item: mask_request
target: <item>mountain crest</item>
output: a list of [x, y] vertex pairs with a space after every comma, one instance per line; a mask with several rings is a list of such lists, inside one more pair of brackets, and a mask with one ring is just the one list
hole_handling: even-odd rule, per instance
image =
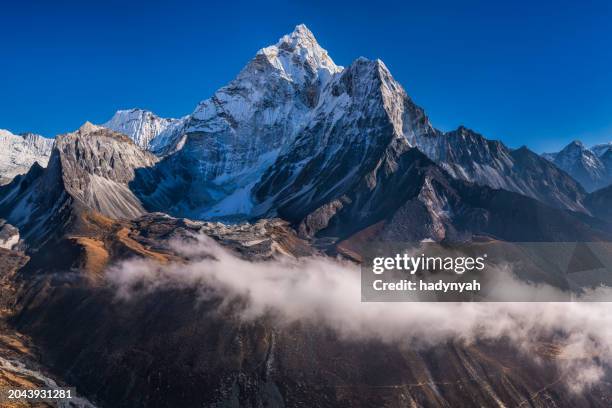
[[609, 184], [609, 171], [601, 160], [593, 151], [589, 149], [579, 140], [574, 140], [557, 153], [543, 155], [556, 165], [569, 174], [583, 186], [588, 192], [593, 191]]
[[88, 121], [86, 121], [76, 132], [82, 135], [88, 134], [96, 131], [101, 129], [101, 127], [94, 124]]
[[290, 45], [294, 49], [299, 47], [308, 48], [314, 48], [319, 46], [319, 45], [313, 33], [303, 24], [297, 25], [292, 33], [284, 35], [279, 41], [276, 46], [280, 48], [286, 45]]
[[[164, 158], [155, 165], [154, 176], [139, 185], [139, 197], [148, 209], [194, 218], [239, 218], [273, 213], [277, 206], [306, 208], [305, 203], [327, 203], [339, 198], [352, 185], [362, 181], [372, 188], [377, 185], [376, 172], [380, 167], [394, 172], [399, 156], [410, 147], [416, 147], [455, 177], [480, 184], [522, 193], [558, 207], [584, 210], [579, 202], [584, 193], [570, 177], [556, 170], [553, 165], [526, 151], [513, 152], [500, 142], [492, 141], [464, 127], [445, 133], [434, 128], [422, 108], [416, 105], [380, 59], [358, 58], [345, 69], [336, 65], [306, 26], [298, 25], [292, 33], [282, 36], [276, 44], [261, 49], [231, 82], [200, 103], [192, 113], [161, 132], [148, 144], [147, 148]], [[129, 136], [135, 133], [127, 131], [144, 123], [141, 117], [158, 118], [149, 112], [136, 109], [116, 113], [118, 123], [105, 125]]]
[[574, 140], [568, 144], [562, 151], [567, 151], [582, 150], [586, 150], [586, 148], [582, 142], [578, 140]]
[[273, 67], [281, 71], [282, 75], [296, 83], [301, 84], [312, 82], [322, 75], [321, 82], [325, 82], [332, 75], [342, 70], [342, 67], [336, 65], [329, 56], [327, 51], [321, 47], [312, 33], [305, 25], [301, 24], [296, 27], [292, 33], [285, 35], [274, 45], [266, 47], [260, 50], [257, 55], [265, 57]]

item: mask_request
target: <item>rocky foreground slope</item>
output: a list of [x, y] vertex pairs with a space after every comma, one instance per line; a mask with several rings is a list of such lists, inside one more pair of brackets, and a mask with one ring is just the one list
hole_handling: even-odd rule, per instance
[[[213, 286], [163, 282], [163, 272], [150, 288], [136, 280], [123, 297], [117, 294], [126, 288], [104, 270], [123, 259], [134, 259], [164, 268], [188, 263], [191, 256], [217, 256], [178, 250], [175, 239], [193, 241], [194, 236], [208, 236], [245, 262], [270, 262], [274, 259], [310, 256], [317, 252], [283, 221], [264, 221], [251, 225], [230, 226], [176, 219], [157, 213], [131, 221], [116, 221], [87, 210], [79, 214], [80, 224], [71, 227], [63, 238], [47, 245], [11, 280], [18, 289], [11, 308], [10, 324], [32, 338], [42, 351], [42, 362], [58, 377], [74, 385], [99, 407], [241, 406], [297, 407], [302, 406], [335, 407], [469, 406], [515, 405], [593, 407], [608, 407], [612, 397], [604, 383], [592, 386], [587, 392], [574, 392], [566, 385], [564, 372], [559, 370], [565, 352], [563, 346], [543, 337], [534, 351], [518, 352], [513, 344], [502, 340], [466, 344], [458, 340], [431, 346], [416, 347], [408, 343], [344, 337], [326, 326], [311, 320], [284, 322], [271, 313], [247, 318], [249, 298], [229, 296]], [[136, 270], [121, 269], [121, 278], [130, 281], [131, 272], [138, 274], [140, 264], [131, 264]], [[249, 267], [241, 272], [248, 279]]]

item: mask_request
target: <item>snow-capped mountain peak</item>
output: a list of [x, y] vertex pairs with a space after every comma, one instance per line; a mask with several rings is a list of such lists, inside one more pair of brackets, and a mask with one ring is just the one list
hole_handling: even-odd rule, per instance
[[177, 119], [170, 119], [162, 118], [150, 111], [136, 108], [137, 109], [121, 110], [117, 111], [110, 120], [103, 124], [102, 126], [127, 135], [140, 147], [144, 149], [148, 149], [153, 139], [166, 130], [172, 125], [178, 121]]
[[[139, 199], [151, 210], [162, 210], [176, 215], [197, 218], [239, 218], [274, 210], [268, 205], [285, 203], [280, 195], [295, 188], [304, 201], [331, 199], [348, 184], [358, 181], [366, 162], [371, 170], [382, 163], [389, 168], [397, 167], [393, 156], [415, 146], [455, 177], [536, 197], [554, 206], [582, 210], [579, 200], [584, 193], [574, 180], [543, 159], [524, 151], [514, 152], [499, 142], [493, 142], [464, 128], [444, 133], [433, 127], [423, 109], [416, 105], [381, 60], [360, 57], [346, 68], [336, 65], [305, 25], [298, 25], [293, 32], [281, 37], [277, 43], [261, 49], [238, 74], [235, 79], [198, 104], [193, 113], [175, 121], [160, 118], [150, 112], [139, 109], [118, 112], [105, 126], [128, 135], [137, 143], [164, 158], [154, 166], [155, 177], [138, 184]], [[328, 175], [321, 185], [305, 184], [313, 175], [316, 167]], [[375, 182], [367, 178], [368, 185]]]
[[21, 135], [16, 135], [7, 130], [0, 129], [0, 160], [0, 185], [9, 181], [18, 174], [23, 174], [27, 172], [31, 165], [37, 162], [42, 166], [46, 166], [50, 155], [53, 143], [53, 139], [49, 139], [39, 135], [31, 133], [25, 133]]
[[166, 155], [181, 149], [186, 142], [185, 135], [195, 132], [217, 133], [222, 132], [242, 132], [238, 128], [250, 122], [247, 127], [283, 127], [282, 132], [275, 132], [278, 136], [278, 141], [271, 141], [274, 146], [279, 145], [301, 125], [308, 109], [315, 106], [322, 90], [336, 74], [344, 69], [336, 65], [325, 50], [321, 47], [312, 33], [305, 25], [299, 24], [291, 34], [283, 35], [277, 43], [261, 49], [230, 83], [220, 89], [210, 98], [200, 102], [192, 114], [179, 119], [164, 119], [148, 111], [140, 109], [120, 110], [103, 126], [128, 135], [141, 147], [161, 155]]
[[600, 148], [602, 154], [597, 154], [593, 149], [589, 149], [580, 140], [574, 140], [557, 153], [546, 153], [543, 156], [576, 179], [588, 191], [592, 191], [610, 184], [612, 169], [605, 163], [601, 160], [604, 154], [608, 150]]
[[78, 128], [76, 132], [80, 135], [85, 135], [96, 131], [101, 129], [103, 127], [94, 124], [88, 121], [86, 121]]
[[316, 76], [325, 82], [334, 74], [341, 71], [342, 67], [336, 65], [325, 50], [318, 43], [312, 32], [305, 25], [299, 24], [291, 34], [284, 35], [276, 44], [264, 48], [259, 51], [257, 55], [265, 56], [270, 63], [284, 76], [288, 79], [300, 85], [303, 85], [311, 80]]
[[586, 148], [584, 144], [579, 140], [572, 140], [563, 150], [567, 152], [573, 151], [574, 152], [581, 152], [585, 150], [586, 150]]
[[573, 160], [580, 160], [588, 167], [594, 168], [599, 166], [597, 159], [594, 153], [587, 149], [582, 142], [578, 140], [574, 140], [558, 153], [556, 157], [557, 162], [562, 163], [563, 161], [567, 161], [566, 165], [573, 165]]

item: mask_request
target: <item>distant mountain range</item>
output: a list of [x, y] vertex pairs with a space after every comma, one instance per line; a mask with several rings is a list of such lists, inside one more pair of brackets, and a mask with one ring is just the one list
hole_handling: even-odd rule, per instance
[[557, 153], [546, 153], [542, 155], [570, 175], [582, 185], [589, 192], [608, 186], [612, 183], [612, 142], [605, 144], [596, 145], [590, 148], [585, 147], [583, 143], [579, 141], [573, 141]]

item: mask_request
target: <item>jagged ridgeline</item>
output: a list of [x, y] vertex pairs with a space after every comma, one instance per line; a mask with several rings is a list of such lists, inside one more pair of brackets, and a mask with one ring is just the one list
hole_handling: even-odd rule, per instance
[[[383, 146], [393, 144], [398, 152], [415, 146], [455, 178], [522, 194], [536, 199], [552, 207], [588, 213], [582, 202], [586, 193], [576, 181], [562, 170], [525, 148], [514, 150], [462, 127], [455, 131], [444, 133], [433, 128], [422, 109], [411, 100], [400, 84], [396, 82], [382, 61], [359, 58], [347, 68], [337, 66], [306, 27], [298, 26], [294, 32], [284, 37], [275, 45], [261, 49], [235, 79], [199, 105], [192, 114], [177, 120], [166, 120], [140, 110], [118, 112], [106, 125], [120, 132], [125, 132], [141, 145], [148, 139], [148, 148], [162, 158], [156, 169], [157, 175], [152, 185], [138, 184], [139, 196], [148, 209], [165, 211], [175, 215], [196, 218], [242, 219], [277, 214], [276, 203], [293, 199], [290, 194], [297, 193], [323, 205], [341, 197], [356, 174], [372, 173], [373, 164], [382, 163]], [[329, 163], [339, 170], [333, 175], [321, 174]], [[321, 185], [316, 176], [325, 177], [329, 186]]]
[[[88, 126], [72, 135], [58, 136], [55, 153], [57, 181], [61, 177], [71, 199], [112, 218], [133, 218], [151, 210], [193, 219], [236, 221], [279, 216], [291, 222], [303, 236], [332, 236], [344, 238], [372, 225], [392, 224], [411, 239], [445, 239], [484, 233], [504, 239], [549, 239], [551, 220], [563, 219], [560, 238], [581, 229], [578, 237], [600, 237], [602, 228], [591, 222], [592, 211], [585, 207], [586, 192], [573, 178], [549, 161], [524, 148], [513, 150], [498, 141], [492, 141], [464, 127], [446, 133], [436, 130], [381, 61], [359, 58], [346, 68], [337, 66], [306, 27], [301, 25], [274, 45], [261, 49], [234, 80], [198, 105], [193, 113], [180, 119], [164, 119], [141, 109], [119, 111], [102, 127], [113, 130], [118, 134]], [[42, 211], [34, 192], [18, 203], [14, 200], [25, 195], [4, 193], [2, 216], [24, 230], [25, 237], [35, 224], [51, 225], [14, 207]], [[493, 225], [507, 215], [525, 223], [507, 229]], [[126, 134], [135, 144], [121, 138], [118, 133]], [[409, 223], [410, 232], [400, 226]], [[537, 213], [537, 224], [530, 220]], [[566, 209], [583, 215], [571, 215]]]
[[[33, 135], [0, 134], [0, 141], [10, 154], [0, 157], [0, 174], [8, 183], [0, 187], [0, 302], [11, 326], [30, 336], [42, 351], [50, 371], [105, 407], [262, 406], [364, 407], [435, 406], [609, 406], [610, 391], [605, 382], [584, 394], [572, 393], [560, 380], [557, 363], [563, 347], [537, 337], [543, 346], [531, 354], [522, 354], [505, 341], [465, 343], [445, 340], [416, 349], [403, 342], [379, 341], [381, 337], [351, 337], [309, 318], [278, 323], [275, 313], [244, 317], [249, 299], [228, 297], [190, 285], [168, 284], [176, 276], [189, 277], [191, 263], [223, 258], [227, 263], [222, 273], [251, 273], [253, 268], [279, 268], [277, 261], [331, 262], [327, 254], [343, 254], [359, 260], [359, 246], [370, 241], [598, 241], [611, 239], [610, 188], [589, 193], [561, 165], [561, 156], [549, 160], [525, 148], [513, 149], [463, 127], [447, 133], [437, 130], [381, 61], [359, 58], [346, 67], [337, 66], [306, 27], [301, 24], [274, 45], [261, 49], [233, 80], [180, 119], [165, 119], [142, 109], [120, 110], [101, 127], [86, 122], [80, 129], [49, 140]], [[150, 271], [167, 284], [125, 300], [110, 274], [124, 267], [130, 276]], [[353, 308], [343, 305], [341, 322]], [[451, 308], [453, 322], [462, 317]], [[603, 162], [605, 153], [593, 150]], [[286, 292], [278, 297], [293, 300]]]
[[[465, 128], [446, 133], [436, 130], [430, 123], [423, 110], [414, 103], [380, 60], [372, 61], [360, 58], [346, 68], [337, 66], [306, 27], [298, 26], [294, 32], [284, 37], [275, 45], [261, 49], [232, 82], [201, 103], [192, 114], [178, 120], [163, 120], [142, 111], [119, 112], [106, 125], [118, 131], [126, 132], [139, 143], [149, 139], [149, 149], [162, 157], [155, 184], [139, 186], [141, 198], [147, 207], [193, 218], [243, 218], [275, 214], [274, 202], [289, 199], [278, 189], [312, 194], [325, 188], [312, 181], [307, 159], [333, 162], [343, 153], [347, 158], [333, 165], [344, 170], [343, 175], [325, 176], [341, 189], [350, 182], [349, 170], [356, 173], [364, 171], [361, 161], [365, 154], [367, 163], [382, 161], [374, 147], [393, 143], [400, 149], [417, 147], [454, 177], [523, 194], [537, 199], [553, 207], [585, 211], [581, 202], [585, 193], [578, 183], [558, 168], [525, 149], [511, 150], [498, 141], [491, 141]], [[294, 184], [281, 186], [282, 181]]]

